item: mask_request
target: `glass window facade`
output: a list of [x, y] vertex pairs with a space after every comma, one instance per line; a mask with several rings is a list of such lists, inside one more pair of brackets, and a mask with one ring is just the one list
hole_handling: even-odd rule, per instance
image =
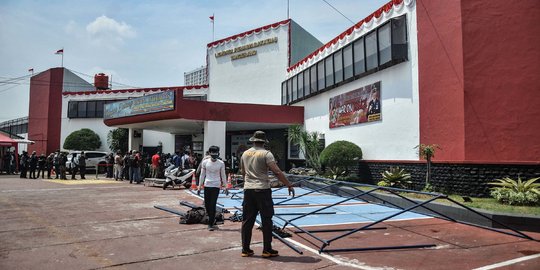
[[391, 31], [390, 27], [391, 25], [390, 23], [386, 23], [386, 24], [379, 28], [378, 31], [378, 41], [379, 55], [379, 59], [380, 65], [386, 64], [392, 60], [391, 47]]
[[378, 32], [374, 31], [372, 32], [366, 36], [365, 40], [366, 62], [366, 68], [368, 71], [373, 69], [377, 67], [378, 65], [378, 60], [377, 39], [377, 33]]
[[323, 59], [286, 81], [282, 87], [282, 104], [290, 104], [333, 88], [340, 84], [350, 82], [383, 69], [400, 63], [409, 59], [408, 58], [407, 23], [405, 15], [400, 17], [390, 19], [389, 21], [344, 47]]
[[293, 100], [299, 99], [298, 98], [298, 89], [297, 84], [298, 80], [298, 76], [294, 76], [292, 80], [292, 96]]
[[346, 80], [352, 77], [353, 77], [354, 73], [353, 66], [353, 49], [352, 45], [349, 45], [343, 49], [343, 56], [344, 76], [344, 80]]
[[68, 101], [68, 118], [103, 118], [105, 104], [110, 103], [116, 102], [122, 100], [96, 100], [92, 101]]
[[298, 76], [298, 81], [297, 79], [298, 87], [298, 98], [303, 98], [304, 96], [304, 77], [303, 79], [304, 73], [299, 73]]
[[337, 51], [339, 52], [334, 53], [333, 57], [334, 65], [334, 82], [337, 84], [343, 81], [343, 66], [342, 51]]
[[318, 66], [314, 65], [309, 69], [310, 75], [310, 94], [312, 94], [316, 93], [317, 89], [317, 67]]
[[308, 96], [310, 93], [310, 87], [311, 89], [310, 82], [310, 70], [306, 69], [303, 73], [304, 81], [304, 96]]
[[325, 79], [324, 62], [322, 61], [317, 64], [317, 78], [318, 78], [317, 82], [318, 87], [317, 90], [319, 91], [324, 89], [325, 87]]
[[363, 74], [365, 71], [365, 63], [364, 42], [364, 38], [359, 39], [353, 43], [354, 55], [354, 74], [356, 75]]

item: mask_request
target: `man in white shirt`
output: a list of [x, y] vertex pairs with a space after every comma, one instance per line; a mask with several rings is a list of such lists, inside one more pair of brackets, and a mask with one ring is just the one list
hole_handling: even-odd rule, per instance
[[202, 185], [204, 185], [204, 198], [205, 208], [209, 218], [208, 230], [212, 231], [219, 228], [215, 224], [216, 206], [219, 193], [222, 186], [226, 189], [227, 184], [227, 180], [225, 172], [225, 165], [223, 161], [219, 159], [219, 146], [211, 146], [208, 151], [211, 158], [204, 160], [201, 164], [200, 185], [198, 187], [199, 191]]

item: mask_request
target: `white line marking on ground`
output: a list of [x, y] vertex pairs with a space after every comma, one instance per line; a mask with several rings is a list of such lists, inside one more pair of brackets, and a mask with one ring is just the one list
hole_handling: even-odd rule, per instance
[[474, 270], [488, 270], [497, 268], [501, 267], [506, 266], [520, 262], [533, 259], [538, 258], [540, 257], [540, 254], [535, 254], [533, 255], [527, 256], [514, 259], [502, 262], [473, 269]]
[[[291, 239], [288, 239], [284, 241], [287, 241], [293, 243], [293, 244], [302, 248], [319, 256], [329, 260], [339, 265], [341, 265], [359, 269], [368, 270], [380, 270], [382, 269], [389, 270], [394, 268], [382, 267], [383, 268], [377, 267], [373, 267], [365, 265], [365, 263], [357, 261], [357, 260], [346, 261], [327, 254], [321, 253], [320, 253], [316, 250], [298, 242]], [[355, 263], [351, 262], [354, 261]]]

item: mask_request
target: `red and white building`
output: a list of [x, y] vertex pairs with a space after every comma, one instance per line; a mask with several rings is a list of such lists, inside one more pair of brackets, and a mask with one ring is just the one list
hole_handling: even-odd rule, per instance
[[[283, 140], [278, 146], [283, 149], [282, 160], [295, 159], [282, 134], [290, 124], [303, 124], [308, 131], [317, 131], [323, 134], [326, 145], [338, 140], [347, 140], [361, 146], [366, 160], [418, 160], [416, 145], [437, 144], [443, 149], [437, 152], [436, 159], [454, 162], [518, 162], [538, 165], [540, 154], [540, 52], [538, 45], [540, 41], [540, 2], [532, 0], [514, 1], [495, 0], [461, 1], [393, 0], [324, 45], [292, 20], [285, 20], [207, 44], [207, 85], [201, 86], [116, 90], [79, 89], [66, 91], [68, 70], [56, 68], [32, 77], [30, 109], [29, 139], [36, 142], [29, 150], [54, 151], [68, 134], [83, 127], [92, 127], [106, 143], [106, 133], [113, 127], [130, 128], [130, 148], [137, 149], [143, 146], [154, 146], [162, 141], [164, 152], [172, 152], [186, 146], [200, 152], [214, 144], [226, 149], [222, 156], [231, 155], [256, 129], [266, 130], [274, 139]], [[167, 109], [144, 113], [120, 112], [128, 103], [108, 104], [105, 109], [118, 112], [104, 121], [100, 118], [84, 119], [69, 117], [70, 102], [126, 99], [165, 91], [172, 91]], [[378, 112], [368, 112], [374, 94], [379, 95]], [[148, 104], [149, 97], [128, 102]], [[189, 99], [189, 95], [207, 97], [199, 100]]]

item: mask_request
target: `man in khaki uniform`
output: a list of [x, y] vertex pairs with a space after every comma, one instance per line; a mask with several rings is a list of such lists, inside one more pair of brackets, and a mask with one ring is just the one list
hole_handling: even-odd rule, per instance
[[250, 248], [253, 227], [258, 213], [260, 213], [263, 233], [263, 248], [262, 257], [268, 258], [278, 256], [278, 251], [271, 249], [273, 223], [272, 218], [274, 212], [271, 187], [268, 175], [269, 168], [281, 182], [288, 187], [289, 193], [294, 195], [294, 189], [283, 173], [277, 165], [272, 153], [264, 148], [264, 144], [268, 143], [264, 131], [256, 131], [250, 139], [254, 146], [243, 153], [240, 162], [240, 167], [244, 180], [243, 222], [241, 231], [242, 239], [242, 250], [241, 257], [247, 257], [251, 256], [255, 253]]

